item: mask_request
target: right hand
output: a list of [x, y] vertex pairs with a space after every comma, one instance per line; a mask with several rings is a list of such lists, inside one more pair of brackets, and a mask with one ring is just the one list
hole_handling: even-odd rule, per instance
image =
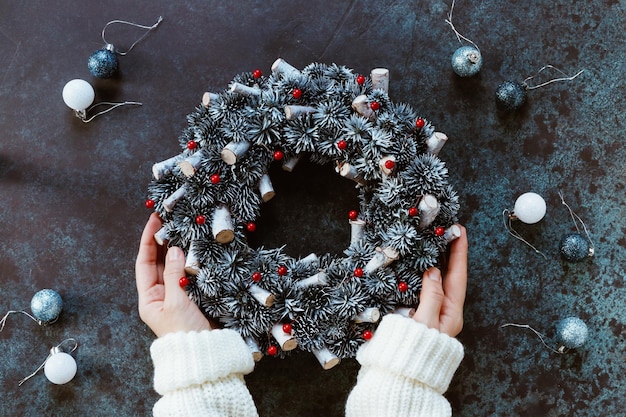
[[462, 232], [461, 236], [453, 241], [450, 246], [450, 256], [446, 276], [442, 279], [441, 271], [437, 268], [430, 268], [423, 274], [422, 287], [419, 304], [413, 319], [452, 337], [456, 337], [461, 331], [463, 327], [463, 308], [466, 294], [467, 280], [467, 265], [468, 243], [465, 227], [459, 225]]

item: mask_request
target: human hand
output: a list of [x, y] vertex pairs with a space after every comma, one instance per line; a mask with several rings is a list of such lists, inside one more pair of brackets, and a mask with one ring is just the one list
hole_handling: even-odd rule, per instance
[[419, 305], [414, 315], [413, 319], [452, 337], [456, 337], [463, 328], [463, 308], [465, 299], [467, 282], [467, 262], [468, 244], [465, 227], [459, 225], [462, 231], [461, 236], [453, 241], [450, 246], [450, 256], [446, 276], [442, 279], [441, 271], [434, 267], [427, 270], [423, 276]]
[[138, 296], [138, 307], [141, 320], [149, 326], [158, 338], [170, 332], [185, 331], [195, 331], [210, 330], [212, 327], [195, 303], [190, 300], [184, 289], [180, 287], [179, 279], [184, 276], [185, 257], [183, 251], [177, 247], [171, 247], [167, 250], [155, 242], [154, 235], [163, 225], [157, 214], [153, 213], [150, 217], [143, 231], [135, 267]]

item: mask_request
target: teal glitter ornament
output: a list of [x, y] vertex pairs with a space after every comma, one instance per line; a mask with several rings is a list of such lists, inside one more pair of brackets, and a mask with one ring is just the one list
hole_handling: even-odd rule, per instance
[[468, 42], [471, 46], [468, 45], [459, 47], [453, 54], [451, 58], [451, 64], [454, 72], [461, 77], [470, 77], [478, 74], [482, 66], [483, 60], [482, 55], [477, 45], [471, 40], [459, 33], [452, 22], [452, 15], [455, 3], [453, 0], [448, 17], [445, 21], [451, 28], [454, 32], [458, 40], [462, 43], [462, 41]]
[[472, 46], [462, 46], [455, 51], [451, 59], [451, 64], [453, 69], [456, 74], [462, 77], [469, 77], [478, 74], [482, 66], [483, 60], [481, 53], [478, 49]]
[[581, 347], [585, 344], [588, 337], [588, 328], [584, 321], [577, 317], [568, 317], [558, 322], [556, 327], [557, 337], [560, 344], [558, 351], [562, 353], [567, 349], [576, 349]]
[[560, 254], [566, 261], [573, 262], [580, 262], [594, 255], [594, 251], [588, 239], [579, 233], [570, 233], [563, 237], [560, 243], [559, 248]]
[[55, 291], [51, 289], [43, 289], [36, 293], [31, 300], [31, 310], [34, 317], [41, 324], [51, 324], [58, 320], [60, 314], [63, 306], [63, 302], [61, 296]]

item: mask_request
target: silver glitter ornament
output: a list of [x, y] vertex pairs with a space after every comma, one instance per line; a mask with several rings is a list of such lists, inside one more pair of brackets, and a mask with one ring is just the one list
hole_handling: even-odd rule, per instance
[[499, 85], [495, 93], [496, 99], [496, 103], [503, 108], [510, 111], [517, 110], [525, 103], [527, 86], [523, 84], [511, 81], [505, 81]]
[[481, 69], [483, 61], [480, 51], [475, 46], [462, 46], [455, 51], [451, 59], [451, 64], [453, 69], [456, 74], [462, 77], [469, 77], [477, 74]]
[[57, 320], [62, 310], [63, 302], [61, 296], [55, 291], [51, 289], [43, 289], [36, 293], [31, 300], [31, 310], [34, 317], [36, 319], [42, 324], [51, 324]]
[[559, 351], [562, 352], [566, 349], [575, 349], [584, 345], [588, 336], [588, 328], [584, 321], [576, 317], [568, 317], [558, 322], [556, 327], [557, 337], [560, 344]]
[[559, 248], [562, 257], [569, 262], [580, 262], [594, 255], [594, 251], [588, 239], [579, 233], [570, 233], [563, 237], [560, 243]]

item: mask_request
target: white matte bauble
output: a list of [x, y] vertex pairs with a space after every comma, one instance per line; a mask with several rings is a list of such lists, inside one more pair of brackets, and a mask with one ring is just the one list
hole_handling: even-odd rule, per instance
[[543, 198], [537, 194], [530, 191], [519, 196], [516, 201], [513, 211], [513, 215], [522, 222], [528, 224], [533, 224], [539, 222], [546, 215], [546, 204]]
[[71, 355], [64, 352], [58, 352], [51, 355], [47, 360], [44, 367], [44, 373], [49, 381], [55, 384], [65, 384], [72, 380], [76, 374], [77, 370], [77, 366], [75, 360]]
[[87, 81], [80, 79], [75, 79], [70, 81], [64, 86], [62, 94], [65, 104], [73, 110], [80, 111], [87, 109], [93, 102], [95, 98], [95, 92], [92, 86]]

